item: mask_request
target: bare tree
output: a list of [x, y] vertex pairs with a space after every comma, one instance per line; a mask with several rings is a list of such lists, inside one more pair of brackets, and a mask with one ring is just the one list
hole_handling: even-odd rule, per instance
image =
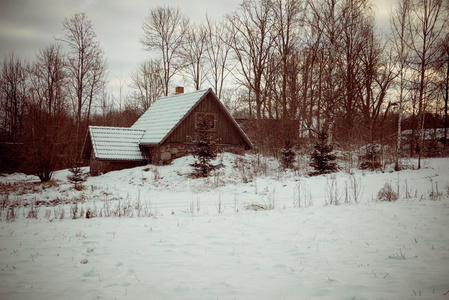
[[194, 86], [195, 90], [200, 90], [203, 84], [206, 80], [206, 58], [207, 60], [206, 51], [208, 46], [207, 39], [208, 34], [205, 25], [192, 25], [189, 29], [186, 34], [186, 40], [182, 47], [181, 54], [182, 60], [183, 58], [184, 72], [188, 78], [190, 78]]
[[[377, 141], [382, 142], [382, 127], [391, 106], [391, 102], [386, 103], [387, 98], [387, 94], [392, 82], [395, 78], [394, 66], [390, 59], [384, 52], [385, 46], [375, 34], [373, 22], [366, 23], [365, 40], [365, 44], [360, 54], [363, 70], [361, 79], [362, 83], [359, 87], [358, 94], [358, 105], [361, 112], [366, 130], [366, 135], [367, 141], [371, 146]], [[374, 151], [371, 155], [371, 167], [375, 167], [374, 158]]]
[[123, 111], [122, 110], [124, 105], [124, 100], [123, 89], [125, 85], [122, 72], [122, 67], [120, 70], [120, 77], [114, 75], [116, 78], [118, 82], [118, 97], [117, 97], [114, 95], [112, 95], [113, 101], [117, 106], [118, 104], [119, 110], [118, 108], [119, 113]]
[[402, 120], [404, 101], [406, 89], [406, 83], [407, 63], [409, 55], [409, 48], [407, 48], [406, 43], [411, 38], [409, 29], [410, 23], [410, 12], [411, 0], [399, 0], [395, 9], [390, 17], [390, 25], [392, 33], [391, 34], [393, 49], [396, 56], [397, 67], [399, 70], [399, 89], [398, 118], [398, 125], [395, 156], [395, 170], [399, 170], [401, 168], [400, 163], [401, 146], [402, 134], [401, 136], [402, 128]]
[[[299, 49], [297, 54], [291, 58], [290, 65], [289, 80], [290, 92], [292, 93], [291, 98], [299, 98], [302, 100], [298, 104], [299, 115], [301, 119], [301, 134], [304, 135], [306, 130], [318, 132], [323, 131], [321, 127], [322, 103], [322, 82], [325, 60], [323, 50], [321, 46], [322, 32], [315, 27], [311, 26], [308, 30], [304, 30], [305, 42], [303, 49]], [[298, 77], [301, 79], [297, 88], [296, 85], [298, 81]], [[297, 74], [293, 70], [297, 65]]]
[[[443, 99], [444, 105], [443, 113], [444, 115], [444, 131], [443, 142], [446, 148], [448, 144], [447, 142], [448, 116], [448, 109], [449, 87], [449, 20], [443, 28], [443, 29], [439, 38], [438, 47], [438, 58], [434, 67], [437, 73], [436, 81], [438, 82], [438, 89], [441, 93]], [[447, 0], [445, 5], [442, 6], [443, 14], [449, 14], [449, 3]]]
[[50, 180], [54, 170], [63, 163], [65, 151], [69, 144], [71, 133], [71, 124], [69, 116], [66, 112], [67, 104], [67, 92], [65, 88], [67, 81], [67, 75], [65, 71], [65, 61], [59, 45], [53, 45], [41, 50], [37, 56], [37, 60], [30, 68], [31, 85], [29, 90], [30, 98], [30, 106], [27, 118], [27, 129], [25, 135], [25, 144], [23, 158], [26, 163], [25, 165], [26, 171], [38, 176], [42, 182]]
[[310, 65], [306, 67], [306, 64], [310, 63], [305, 54], [304, 47], [300, 48], [295, 45], [289, 54], [286, 64], [286, 96], [288, 115], [291, 119], [299, 119], [304, 126], [307, 116], [306, 111], [308, 103], [309, 104], [307, 95], [310, 90], [309, 85], [311, 82], [310, 73], [312, 72], [312, 68], [308, 69]]
[[105, 89], [100, 97], [99, 106], [101, 113], [101, 123], [95, 125], [108, 126], [108, 122], [107, 117], [109, 113], [113, 110], [113, 101], [112, 96], [107, 93]]
[[97, 37], [93, 29], [92, 23], [85, 13], [77, 13], [69, 18], [65, 18], [63, 25], [65, 33], [64, 37], [59, 39], [64, 42], [69, 46], [70, 50], [68, 57], [67, 68], [69, 73], [71, 94], [73, 108], [75, 112], [77, 140], [76, 155], [80, 156], [82, 139], [84, 132], [82, 125], [84, 116], [87, 124], [89, 123], [90, 112], [94, 98], [101, 93], [106, 75], [106, 64], [103, 57], [104, 53], [100, 47]]
[[56, 44], [40, 50], [37, 55], [37, 61], [28, 69], [31, 75], [31, 83], [30, 92], [33, 100], [31, 104], [35, 106], [40, 110], [46, 113], [50, 117], [59, 113], [66, 108], [67, 92], [65, 88], [67, 78], [66, 69], [65, 71], [66, 62], [61, 50], [60, 44]]
[[366, 42], [366, 23], [370, 22], [374, 19], [369, 0], [345, 0], [342, 2], [341, 25], [342, 32], [340, 45], [342, 58], [336, 66], [337, 70], [337, 79], [342, 82], [341, 97], [341, 103], [340, 107], [343, 113], [342, 122], [343, 125], [340, 131], [340, 137], [347, 142], [351, 143], [353, 136], [357, 131], [354, 127], [354, 122], [357, 116], [356, 110], [357, 100], [357, 87], [363, 71], [361, 67], [360, 54], [364, 47], [372, 45]]
[[206, 53], [209, 70], [207, 74], [207, 80], [212, 86], [218, 98], [222, 100], [224, 84], [225, 80], [235, 67], [235, 64], [231, 62], [230, 56], [231, 50], [230, 44], [231, 40], [231, 37], [229, 32], [225, 30], [225, 25], [216, 22], [207, 17], [207, 41], [208, 45], [206, 48]]
[[169, 90], [169, 82], [175, 74], [179, 73], [183, 66], [180, 56], [181, 47], [183, 46], [189, 26], [189, 21], [180, 12], [179, 8], [166, 7], [158, 7], [151, 9], [143, 24], [142, 28], [144, 32], [144, 37], [139, 41], [145, 46], [147, 51], [156, 51], [162, 58], [162, 62], [164, 74], [164, 95], [168, 96]]
[[263, 103], [265, 100], [263, 97], [263, 75], [264, 71], [267, 67], [268, 60], [272, 51], [275, 36], [274, 31], [275, 22], [273, 12], [273, 3], [269, 0], [264, 0], [260, 1], [254, 0], [245, 0], [237, 11], [232, 14], [227, 16], [228, 28], [232, 39], [230, 45], [234, 52], [239, 65], [237, 80], [242, 86], [246, 86], [249, 90], [249, 94], [254, 94], [256, 107], [256, 118], [261, 120]]
[[281, 60], [277, 52], [275, 52], [273, 47], [273, 51], [269, 52], [267, 60], [266, 66], [263, 70], [262, 75], [262, 88], [263, 86], [261, 97], [263, 99], [262, 104], [262, 117], [270, 119], [280, 119], [284, 117], [281, 113], [282, 109], [282, 102], [280, 93], [277, 90], [278, 86], [281, 85], [280, 79], [282, 78], [282, 73]]
[[23, 133], [23, 117], [26, 111], [27, 103], [28, 102], [27, 98], [28, 78], [27, 65], [23, 60], [17, 57], [13, 53], [8, 57], [5, 56], [1, 67], [0, 82], [0, 99], [1, 107], [0, 111], [1, 125], [2, 128], [0, 133], [5, 141], [17, 142]]
[[[92, 71], [88, 79], [88, 104], [86, 120], [86, 125], [88, 126], [90, 122], [90, 118], [91, 114], [95, 99], [100, 99], [105, 87], [106, 81], [105, 81], [107, 66], [106, 68], [106, 63], [103, 57], [103, 51], [99, 49], [95, 56], [95, 61], [93, 66]], [[120, 80], [120, 89], [122, 89], [122, 83]]]
[[137, 101], [142, 111], [146, 111], [157, 99], [161, 97], [164, 93], [163, 71], [159, 61], [150, 59], [144, 62], [140, 63], [138, 69], [131, 76], [132, 81], [131, 85], [134, 89], [134, 97]]
[[418, 82], [417, 80], [419, 94], [418, 103], [419, 127], [420, 132], [418, 158], [418, 169], [421, 168], [421, 161], [424, 144], [424, 127], [426, 107], [431, 96], [432, 91], [429, 87], [429, 79], [433, 70], [429, 67], [434, 63], [437, 58], [437, 45], [442, 32], [448, 21], [448, 14], [444, 12], [443, 0], [416, 0], [412, 2], [411, 11], [411, 17], [410, 28], [412, 36], [408, 44], [412, 51], [414, 56], [412, 59], [412, 65], [415, 71], [418, 75]]
[[321, 87], [320, 92], [324, 102], [322, 107], [325, 111], [326, 115], [328, 138], [331, 143], [334, 139], [334, 132], [335, 116], [337, 105], [341, 100], [342, 95], [341, 88], [337, 80], [337, 67], [341, 53], [341, 47], [340, 43], [342, 38], [343, 30], [342, 17], [343, 11], [342, 7], [343, 5], [342, 0], [323, 0], [317, 1], [307, 0], [307, 9], [309, 12], [308, 24], [316, 31], [320, 33], [320, 42], [322, 58], [326, 61], [321, 65], [324, 77], [321, 83]]
[[282, 114], [284, 118], [295, 117], [295, 114], [290, 115], [288, 110], [287, 95], [288, 74], [291, 69], [289, 68], [290, 56], [294, 54], [295, 41], [299, 38], [300, 31], [303, 19], [303, 11], [302, 2], [299, 0], [276, 0], [274, 4], [274, 11], [277, 27], [276, 48], [279, 54], [281, 74], [281, 95], [280, 95], [282, 107]]
[[[446, 27], [446, 35], [444, 39], [442, 39], [441, 46], [441, 69], [446, 71], [444, 77], [444, 83], [442, 84], [443, 88], [442, 88], [444, 96], [444, 123], [445, 124], [444, 129], [444, 142], [446, 146], [448, 137], [447, 133], [448, 125], [448, 109], [449, 87], [449, 23]], [[449, 3], [447, 10], [449, 13]]]

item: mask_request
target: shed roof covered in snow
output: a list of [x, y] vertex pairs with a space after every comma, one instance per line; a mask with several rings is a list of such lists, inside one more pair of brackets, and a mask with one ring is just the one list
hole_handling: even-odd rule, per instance
[[95, 159], [114, 160], [140, 161], [144, 159], [140, 150], [139, 143], [145, 131], [143, 130], [120, 127], [111, 127], [89, 126], [88, 135], [87, 133], [84, 149], [92, 149], [93, 153]]

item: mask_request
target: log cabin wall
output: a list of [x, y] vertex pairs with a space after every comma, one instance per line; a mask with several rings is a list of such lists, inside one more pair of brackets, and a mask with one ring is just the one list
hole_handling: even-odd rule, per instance
[[192, 112], [188, 114], [182, 122], [172, 133], [168, 138], [166, 142], [169, 143], [189, 143], [189, 138], [194, 136], [196, 124], [196, 112], [211, 113], [216, 114], [216, 119], [215, 130], [211, 130], [214, 138], [217, 144], [228, 145], [243, 145], [245, 142], [235, 127], [230, 118], [228, 118], [218, 105], [212, 100], [210, 95], [207, 95], [195, 108]]

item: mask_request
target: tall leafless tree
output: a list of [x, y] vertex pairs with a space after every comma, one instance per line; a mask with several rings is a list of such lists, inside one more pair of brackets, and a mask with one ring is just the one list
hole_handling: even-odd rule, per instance
[[362, 76], [363, 70], [361, 69], [360, 54], [364, 47], [371, 47], [372, 44], [366, 43], [367, 39], [366, 24], [371, 22], [374, 18], [370, 5], [370, 0], [344, 0], [342, 3], [341, 25], [342, 32], [340, 45], [342, 58], [336, 66], [338, 75], [337, 76], [338, 80], [342, 82], [341, 99], [341, 103], [340, 107], [344, 115], [342, 122], [344, 124], [340, 131], [340, 137], [345, 141], [350, 143], [353, 139], [353, 134], [356, 134], [357, 130], [354, 130], [354, 123], [357, 115], [356, 112], [357, 96], [356, 92], [360, 77]]
[[326, 116], [328, 139], [332, 143], [334, 139], [334, 133], [335, 115], [338, 104], [341, 100], [342, 96], [341, 85], [337, 79], [337, 68], [341, 54], [341, 42], [343, 31], [343, 26], [342, 22], [343, 18], [343, 5], [342, 0], [321, 0], [319, 1], [307, 0], [308, 20], [308, 25], [314, 30], [320, 33], [320, 38], [322, 57], [326, 62], [322, 64], [324, 77], [321, 84], [321, 91], [323, 99], [323, 109], [325, 110]]
[[170, 81], [175, 74], [178, 74], [183, 67], [183, 62], [180, 56], [181, 49], [184, 43], [189, 27], [189, 22], [187, 18], [183, 16], [178, 8], [175, 8], [166, 6], [164, 7], [158, 7], [151, 9], [142, 26], [144, 34], [140, 41], [146, 50], [155, 52], [161, 56], [164, 75], [164, 95], [168, 96], [169, 90], [169, 85]]
[[77, 139], [76, 156], [79, 156], [81, 152], [82, 139], [85, 135], [83, 124], [83, 120], [88, 125], [93, 101], [96, 96], [100, 94], [106, 77], [106, 64], [103, 51], [100, 46], [91, 21], [85, 13], [77, 13], [69, 18], [65, 18], [63, 25], [65, 36], [59, 39], [69, 46], [69, 51], [67, 64], [68, 74], [70, 81], [69, 86], [71, 91], [72, 105], [75, 114]]
[[161, 97], [164, 93], [163, 71], [159, 61], [152, 59], [150, 59], [139, 64], [138, 68], [131, 76], [132, 81], [131, 86], [134, 90], [134, 99], [138, 102], [140, 107], [143, 112], [147, 110], [157, 99]]
[[[444, 142], [447, 147], [448, 134], [447, 132], [449, 124], [448, 123], [448, 111], [449, 89], [449, 21], [446, 26], [446, 30], [445, 37], [441, 43], [441, 69], [446, 71], [445, 73], [443, 86], [444, 102]], [[449, 2], [448, 4], [447, 10], [449, 13]]]
[[[448, 109], [449, 87], [449, 21], [445, 23], [439, 39], [438, 46], [438, 58], [434, 67], [437, 71], [438, 90], [440, 91], [443, 99], [444, 105], [443, 111], [444, 117], [444, 129], [443, 142], [446, 148], [448, 144], [447, 140], [448, 136]], [[443, 14], [449, 14], [449, 1], [446, 1], [445, 6], [443, 3]]]
[[207, 17], [207, 41], [208, 45], [206, 49], [207, 60], [209, 68], [209, 72], [207, 74], [207, 80], [212, 86], [218, 98], [222, 99], [225, 80], [234, 68], [235, 64], [232, 63], [230, 57], [231, 48], [230, 46], [231, 36], [229, 32], [225, 30], [225, 25], [222, 23], [218, 23]]
[[[276, 35], [274, 31], [275, 21], [273, 11], [273, 4], [271, 0], [264, 0], [260, 1], [254, 0], [244, 0], [239, 9], [235, 12], [227, 16], [228, 29], [232, 38], [230, 44], [233, 50], [239, 65], [237, 80], [241, 85], [249, 89], [250, 94], [254, 94], [256, 109], [255, 118], [262, 119], [262, 109], [264, 100], [263, 95], [263, 74], [267, 66], [268, 61], [274, 45], [274, 40]], [[250, 116], [252, 114], [250, 106]]]
[[206, 58], [207, 60], [206, 51], [208, 46], [207, 39], [208, 35], [206, 27], [202, 24], [198, 25], [192, 24], [186, 34], [186, 41], [183, 45], [181, 51], [181, 55], [183, 62], [184, 68], [184, 72], [193, 84], [195, 90], [200, 90], [202, 86], [206, 80], [207, 71], [206, 64]]
[[418, 75], [417, 83], [419, 92], [418, 101], [419, 128], [420, 132], [418, 156], [418, 169], [421, 168], [421, 160], [423, 152], [424, 142], [425, 117], [426, 107], [431, 96], [430, 93], [432, 92], [429, 86], [429, 80], [432, 70], [430, 67], [435, 61], [437, 57], [437, 44], [444, 28], [448, 20], [448, 14], [444, 11], [443, 0], [413, 0], [411, 8], [411, 16], [410, 29], [412, 38], [408, 44], [412, 51], [413, 55], [412, 62], [412, 66]]
[[36, 106], [39, 110], [45, 113], [50, 117], [54, 115], [58, 115], [61, 111], [66, 109], [67, 101], [67, 93], [66, 86], [67, 80], [66, 65], [66, 61], [62, 53], [60, 45], [56, 44], [42, 49], [38, 52], [36, 61], [29, 69], [31, 76], [30, 94], [32, 95], [32, 105]]
[[301, 27], [303, 23], [303, 2], [299, 0], [274, 0], [274, 13], [276, 24], [277, 37], [275, 40], [276, 44], [276, 48], [279, 54], [281, 74], [280, 76], [281, 85], [280, 94], [282, 109], [282, 114], [284, 118], [295, 118], [293, 111], [291, 115], [288, 109], [287, 92], [288, 74], [291, 69], [289, 66], [291, 55], [295, 55], [295, 42], [299, 39]]
[[395, 8], [390, 17], [391, 36], [393, 48], [396, 58], [396, 62], [399, 73], [399, 84], [398, 119], [398, 125], [396, 145], [395, 156], [395, 170], [399, 170], [401, 168], [400, 163], [402, 133], [402, 123], [404, 100], [407, 86], [406, 75], [408, 67], [409, 48], [407, 47], [406, 42], [411, 39], [409, 28], [410, 24], [410, 12], [411, 0], [399, 0]]
[[[361, 112], [366, 130], [365, 138], [368, 144], [372, 145], [376, 142], [382, 143], [382, 127], [390, 109], [392, 104], [391, 102], [386, 103], [388, 98], [388, 92], [392, 82], [395, 78], [394, 66], [391, 60], [391, 56], [385, 53], [385, 43], [375, 34], [373, 22], [366, 23], [365, 34], [365, 44], [360, 54], [362, 71], [361, 84], [358, 91], [358, 105]], [[372, 162], [370, 166], [374, 167], [374, 152], [371, 152], [371, 158]]]
[[[293, 94], [291, 98], [301, 98], [301, 103], [299, 106], [299, 113], [301, 120], [301, 135], [307, 134], [311, 131], [318, 132], [324, 131], [321, 127], [322, 105], [322, 89], [323, 67], [325, 64], [323, 50], [321, 46], [322, 32], [315, 27], [310, 26], [304, 32], [304, 47], [298, 50], [297, 54], [288, 65], [293, 69], [298, 65], [298, 76], [293, 72], [289, 72], [291, 79], [289, 80], [291, 93], [296, 90], [298, 90], [299, 95]], [[297, 77], [301, 77], [300, 85], [296, 88]]]
[[53, 172], [57, 167], [61, 167], [64, 159], [64, 154], [68, 148], [71, 135], [71, 122], [67, 112], [67, 75], [65, 67], [65, 60], [59, 45], [52, 45], [43, 49], [38, 53], [36, 62], [29, 68], [31, 80], [29, 91], [30, 98], [29, 109], [27, 117], [27, 129], [25, 135], [23, 159], [26, 163], [25, 165], [26, 171], [38, 176], [42, 182], [50, 180]]
[[5, 141], [18, 142], [20, 137], [23, 135], [23, 117], [26, 111], [27, 103], [27, 96], [28, 81], [27, 63], [12, 53], [7, 57], [5, 56], [1, 67], [0, 82], [0, 99], [1, 107], [0, 111], [1, 125], [2, 128], [0, 133]]

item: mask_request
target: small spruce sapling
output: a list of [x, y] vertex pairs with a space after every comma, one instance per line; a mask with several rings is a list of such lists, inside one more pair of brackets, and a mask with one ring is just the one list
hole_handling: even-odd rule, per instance
[[217, 157], [218, 152], [215, 146], [215, 142], [213, 139], [212, 132], [207, 129], [212, 128], [212, 125], [207, 123], [205, 119], [201, 120], [198, 120], [197, 127], [194, 136], [191, 141], [194, 145], [193, 157], [197, 160], [191, 165], [194, 169], [191, 175], [195, 177], [208, 177], [212, 171], [220, 169], [223, 165], [222, 163], [218, 164], [213, 164], [211, 161]]
[[295, 166], [296, 160], [295, 155], [296, 157], [296, 154], [293, 149], [293, 144], [290, 140], [286, 140], [285, 143], [285, 147], [280, 150], [282, 167], [285, 169], [293, 169]]
[[73, 184], [74, 184], [74, 188], [79, 191], [83, 189], [83, 187], [82, 183], [86, 181], [87, 179], [88, 173], [84, 172], [80, 166], [82, 164], [78, 162], [75, 162], [73, 167], [69, 169], [69, 170], [71, 174], [67, 176], [68, 181]]
[[312, 176], [324, 174], [327, 174], [338, 171], [338, 166], [334, 161], [337, 157], [332, 153], [333, 149], [333, 145], [328, 142], [328, 134], [324, 131], [320, 131], [317, 135], [317, 139], [314, 148], [315, 149], [311, 154], [311, 161], [310, 166], [314, 168], [314, 171], [309, 174]]

